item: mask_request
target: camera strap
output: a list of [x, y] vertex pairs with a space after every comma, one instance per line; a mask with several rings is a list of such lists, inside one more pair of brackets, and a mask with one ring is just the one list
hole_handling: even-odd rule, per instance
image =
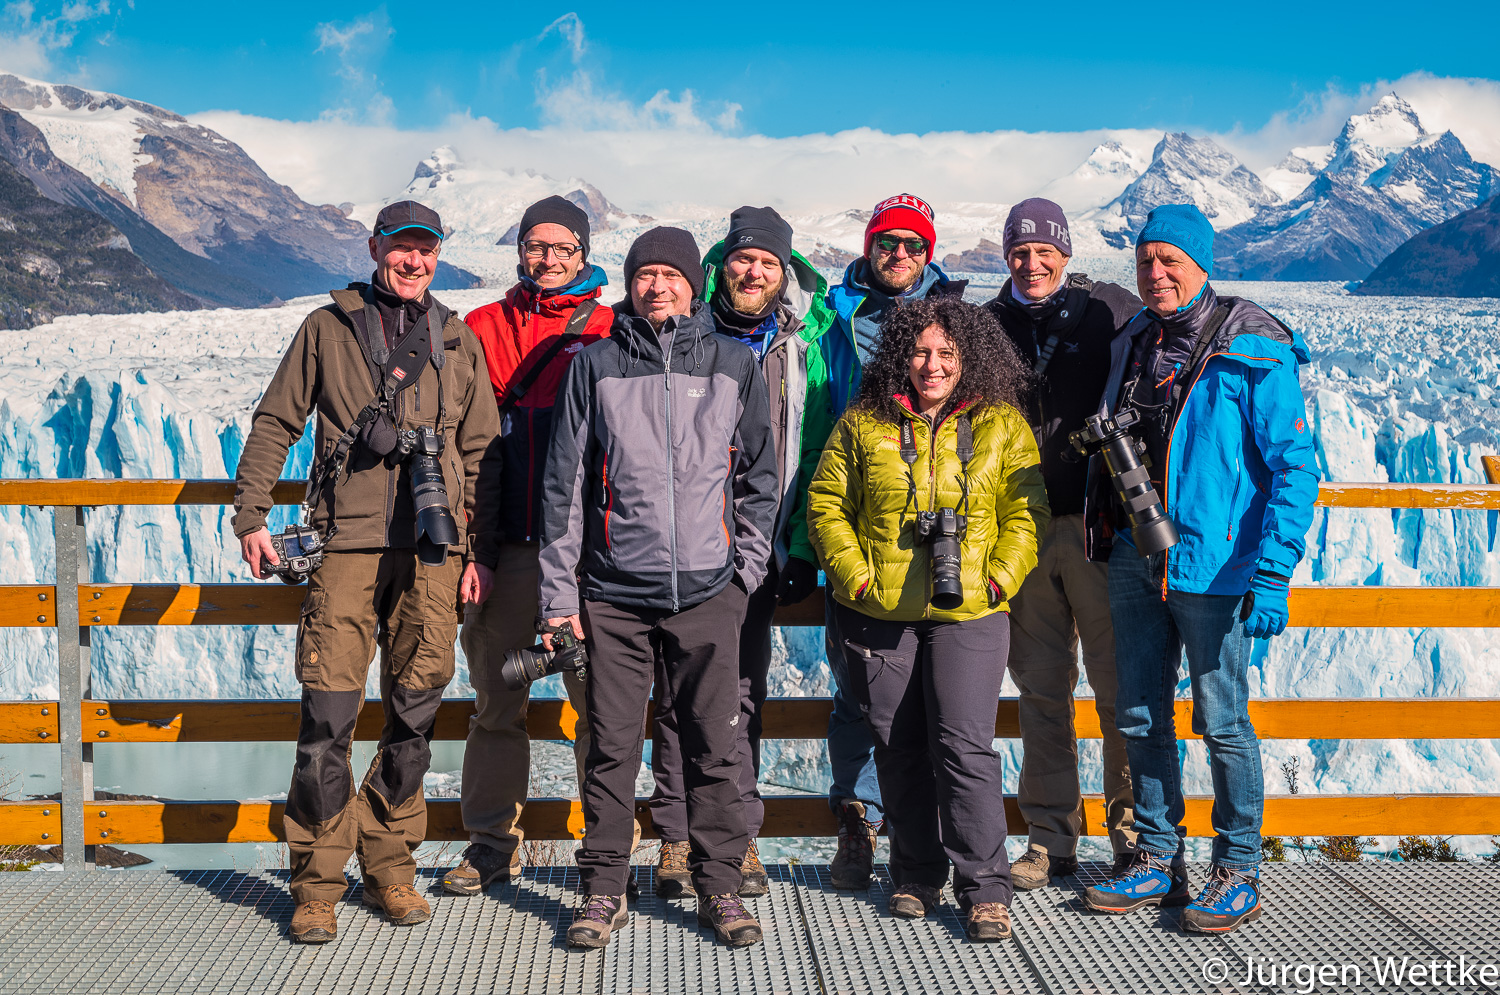
[[1205, 325], [1193, 349], [1189, 361], [1184, 370], [1185, 375], [1177, 378], [1171, 388], [1171, 410], [1174, 414], [1179, 411], [1179, 407], [1186, 384], [1191, 381], [1193, 373], [1204, 360], [1212, 348], [1215, 338], [1229, 315], [1232, 305], [1220, 301]]
[[502, 418], [515, 407], [535, 383], [543, 371], [564, 348], [581, 337], [590, 317], [597, 306], [597, 300], [590, 299], [579, 304], [567, 322], [563, 331], [537, 359], [522, 377], [508, 388], [499, 405], [499, 411]]
[[1070, 335], [1082, 321], [1090, 295], [1087, 289], [1071, 286], [1067, 289], [1061, 308], [1048, 319], [1046, 326], [1047, 338], [1041, 346], [1033, 368], [1034, 374], [1039, 377], [1044, 374], [1057, 347], [1065, 337]]
[[[969, 465], [975, 454], [971, 420], [965, 411], [955, 415], [957, 436], [956, 451], [962, 467], [962, 497], [965, 517], [968, 513]], [[902, 514], [908, 509], [914, 509], [916, 502], [916, 485], [912, 468], [919, 457], [915, 442], [911, 418], [904, 418], [900, 427], [900, 455], [907, 468], [908, 488], [908, 500]], [[936, 428], [934, 427], [934, 449]]]

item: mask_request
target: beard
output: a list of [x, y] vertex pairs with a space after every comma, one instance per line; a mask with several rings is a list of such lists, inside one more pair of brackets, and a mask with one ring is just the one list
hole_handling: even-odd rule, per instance
[[898, 295], [908, 290], [921, 279], [926, 267], [925, 262], [919, 266], [909, 256], [907, 261], [910, 268], [906, 274], [897, 274], [889, 271], [887, 267], [895, 261], [895, 256], [887, 258], [885, 265], [873, 264], [871, 268], [877, 280], [885, 287]]
[[779, 298], [784, 278], [775, 285], [766, 285], [748, 293], [744, 288], [746, 277], [736, 281], [731, 279], [727, 283], [728, 296], [732, 307], [737, 311], [748, 316], [762, 316], [768, 313]]

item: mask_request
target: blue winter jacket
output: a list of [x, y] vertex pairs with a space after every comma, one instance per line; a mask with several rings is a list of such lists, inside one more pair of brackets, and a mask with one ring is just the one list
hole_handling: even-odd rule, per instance
[[[1257, 568], [1290, 577], [1303, 554], [1320, 480], [1297, 369], [1311, 358], [1303, 340], [1254, 303], [1238, 298], [1219, 298], [1207, 286], [1200, 300], [1173, 319], [1206, 323], [1219, 303], [1231, 308], [1205, 357], [1190, 374], [1170, 434], [1164, 504], [1180, 535], [1180, 542], [1167, 551], [1164, 588], [1189, 593], [1243, 595]], [[1118, 350], [1115, 355], [1105, 397], [1111, 409], [1120, 401], [1132, 350]], [[1161, 318], [1145, 310], [1135, 320], [1135, 341], [1160, 335]], [[1108, 485], [1089, 488], [1092, 502], [1108, 501]], [[1120, 553], [1135, 556], [1132, 547]]]
[[[832, 419], [836, 421], [857, 395], [863, 365], [857, 349], [854, 322], [856, 318], [880, 318], [893, 301], [902, 302], [919, 296], [892, 298], [869, 286], [865, 279], [869, 264], [863, 257], [850, 263], [845, 272], [843, 282], [829, 291], [828, 303], [836, 315], [833, 327], [819, 339], [818, 346], [823, 352], [829, 376], [829, 388]], [[928, 263], [917, 293], [924, 298], [963, 294], [968, 280], [952, 280], [935, 263]]]

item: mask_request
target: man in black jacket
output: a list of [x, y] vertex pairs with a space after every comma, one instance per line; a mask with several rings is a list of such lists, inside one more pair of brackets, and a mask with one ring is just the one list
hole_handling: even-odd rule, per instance
[[1115, 724], [1116, 676], [1108, 591], [1108, 564], [1085, 560], [1083, 517], [1087, 463], [1069, 444], [1069, 435], [1084, 426], [1084, 418], [1098, 411], [1111, 364], [1111, 347], [1143, 305], [1122, 287], [1065, 274], [1072, 246], [1066, 218], [1058, 205], [1038, 197], [1016, 204], [1006, 221], [1002, 244], [1011, 276], [989, 307], [1037, 378], [1027, 411], [1040, 447], [1043, 474], [1053, 517], [1039, 549], [1039, 562], [1012, 600], [1010, 670], [1020, 691], [1019, 712], [1023, 754], [1017, 801], [1029, 826], [1029, 850], [1012, 864], [1013, 883], [1021, 890], [1042, 887], [1051, 876], [1073, 873], [1082, 825], [1082, 805], [1073, 717], [1073, 691], [1077, 683], [1079, 643], [1103, 734], [1103, 781], [1107, 829], [1117, 862], [1134, 847], [1131, 786], [1124, 744]]
[[658, 712], [671, 711], [681, 739], [692, 878], [700, 921], [733, 947], [759, 942], [762, 931], [736, 894], [749, 838], [739, 783], [739, 634], [749, 593], [761, 583], [769, 562], [777, 501], [777, 473], [766, 386], [750, 348], [716, 332], [709, 308], [699, 300], [704, 280], [701, 257], [690, 232], [657, 227], [635, 240], [623, 266], [629, 298], [619, 307], [611, 335], [579, 352], [558, 395], [544, 480], [539, 595], [544, 643], [566, 626], [589, 642], [587, 710], [593, 739], [583, 774], [584, 839], [577, 856], [585, 902], [566, 936], [571, 947], [602, 947], [628, 920], [625, 897], [644, 715], [655, 677]]

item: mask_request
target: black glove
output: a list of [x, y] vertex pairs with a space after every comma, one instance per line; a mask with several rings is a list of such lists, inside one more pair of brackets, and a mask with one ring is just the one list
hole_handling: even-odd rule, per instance
[[780, 575], [777, 591], [777, 604], [786, 605], [800, 603], [813, 593], [817, 585], [817, 567], [798, 557], [790, 557]]

